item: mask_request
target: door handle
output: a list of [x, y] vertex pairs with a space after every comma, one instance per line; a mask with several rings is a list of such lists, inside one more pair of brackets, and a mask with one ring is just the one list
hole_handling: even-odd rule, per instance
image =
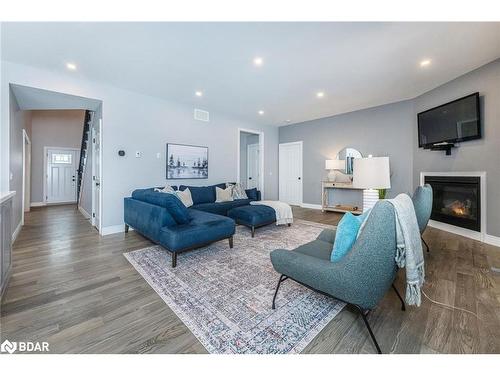
[[248, 177], [249, 180], [253, 179], [251, 178], [253, 177]]
[[301, 177], [298, 177], [298, 180], [301, 180]]
[[95, 182], [95, 186], [98, 187], [100, 186], [100, 183], [99, 182]]

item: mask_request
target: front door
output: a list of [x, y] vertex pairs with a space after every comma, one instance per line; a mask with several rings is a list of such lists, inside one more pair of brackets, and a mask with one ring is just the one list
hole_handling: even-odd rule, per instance
[[72, 203], [76, 202], [76, 182], [78, 159], [79, 151], [74, 149], [60, 148], [48, 148], [46, 153], [47, 161], [47, 172], [46, 177], [47, 181], [46, 186], [46, 203]]

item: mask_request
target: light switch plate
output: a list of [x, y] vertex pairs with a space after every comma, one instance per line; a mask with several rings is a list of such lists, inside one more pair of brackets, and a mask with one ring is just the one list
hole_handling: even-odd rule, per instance
[[156, 155], [157, 159], [160, 159], [161, 157], [161, 153], [157, 153]]

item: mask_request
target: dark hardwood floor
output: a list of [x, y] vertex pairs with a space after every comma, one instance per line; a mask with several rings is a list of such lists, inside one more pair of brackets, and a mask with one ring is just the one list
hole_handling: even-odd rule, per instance
[[[0, 327], [1, 340], [22, 341], [48, 341], [52, 353], [205, 353], [203, 346], [125, 259], [121, 253], [151, 245], [148, 240], [134, 232], [101, 237], [73, 206], [53, 206], [34, 209], [26, 215], [26, 223], [14, 245], [13, 254], [13, 275], [2, 303]], [[384, 353], [500, 353], [500, 274], [493, 271], [491, 267], [500, 268], [500, 248], [491, 246], [434, 229], [428, 228], [424, 236], [432, 251], [426, 255], [426, 282], [424, 290], [429, 297], [442, 302], [473, 311], [476, 315], [440, 307], [424, 298], [421, 308], [410, 307], [403, 313], [394, 292], [389, 291], [379, 306], [370, 314], [369, 319]], [[360, 317], [349, 309], [343, 309], [305, 349], [305, 353], [374, 353], [374, 348]], [[294, 208], [295, 218], [336, 225], [341, 215], [302, 208]], [[400, 271], [396, 285], [403, 292], [404, 273]]]

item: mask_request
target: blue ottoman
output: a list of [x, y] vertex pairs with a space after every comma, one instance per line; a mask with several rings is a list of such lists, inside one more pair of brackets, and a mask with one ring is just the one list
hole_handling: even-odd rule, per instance
[[254, 237], [255, 232], [255, 228], [267, 225], [276, 222], [276, 217], [274, 209], [270, 207], [262, 205], [247, 205], [245, 206], [237, 207], [232, 209], [228, 211], [227, 215], [231, 218], [237, 223], [249, 227], [251, 230], [251, 236]]

